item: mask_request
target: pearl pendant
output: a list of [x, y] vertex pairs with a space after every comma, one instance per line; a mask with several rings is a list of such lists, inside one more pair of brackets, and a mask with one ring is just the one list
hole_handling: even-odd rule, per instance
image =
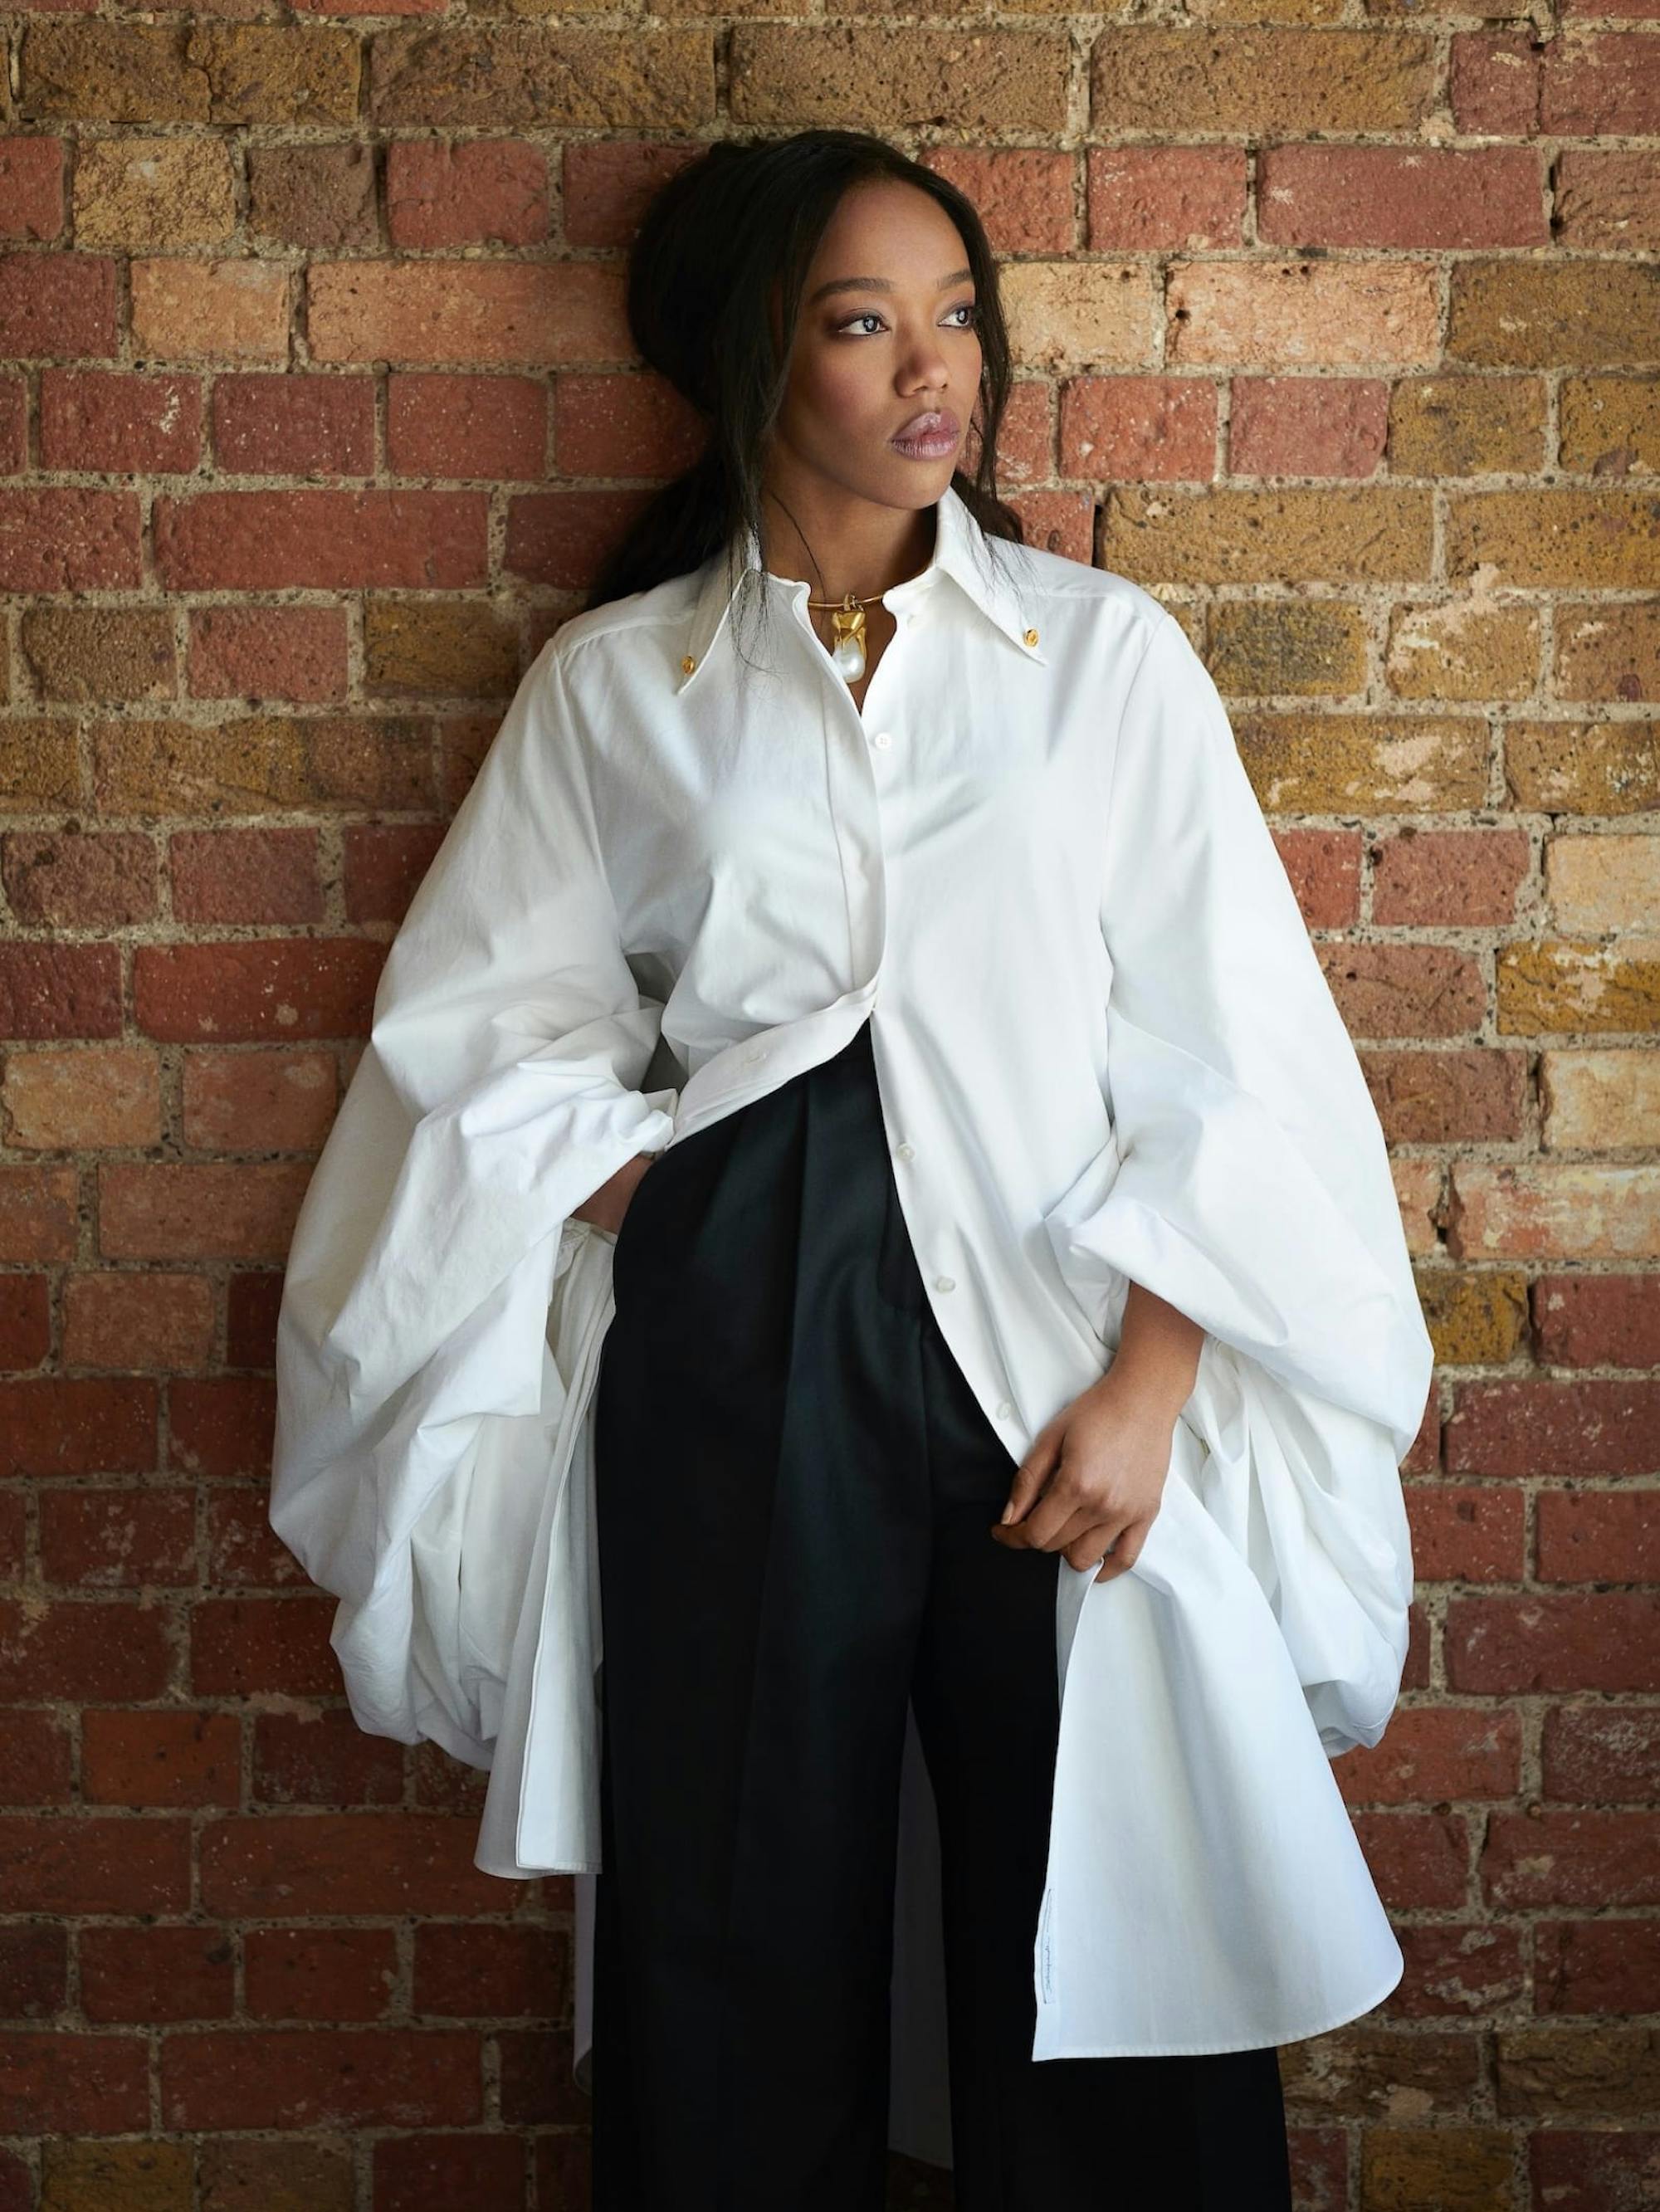
[[832, 657], [837, 669], [849, 684], [858, 681], [865, 672], [866, 657], [860, 640], [855, 635], [849, 634], [839, 640], [833, 649]]

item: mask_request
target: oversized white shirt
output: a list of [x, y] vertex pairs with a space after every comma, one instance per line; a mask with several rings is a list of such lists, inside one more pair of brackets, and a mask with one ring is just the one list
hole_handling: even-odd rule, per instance
[[[948, 489], [927, 568], [883, 595], [898, 625], [858, 705], [811, 625], [807, 584], [769, 574], [752, 536], [696, 571], [570, 619], [537, 655], [388, 951], [371, 1031], [296, 1223], [279, 1321], [271, 1525], [338, 1607], [331, 1639], [358, 1724], [490, 1769], [476, 1863], [503, 1876], [578, 1875], [578, 2075], [589, 2049], [601, 1678], [590, 1404], [611, 1304], [611, 1238], [571, 1212], [635, 1152], [659, 1151], [832, 1055], [868, 1018], [897, 1188], [934, 1316], [1014, 1468], [1039, 1428], [1110, 1363], [1131, 1280], [1144, 1283], [1205, 1330], [1196, 1384], [1178, 1419], [1162, 1504], [1134, 1567], [1107, 1583], [1057, 1556], [1056, 1656], [1062, 1691], [1047, 1884], [1034, 1936], [1035, 2057], [1218, 2051], [1307, 2038], [1375, 2007], [1403, 1967], [1329, 1762], [1381, 1736], [1399, 1695], [1413, 1575], [1399, 1468], [1423, 1416], [1432, 1364], [1378, 1118], [1211, 680], [1178, 623], [1134, 581], [1042, 550], [986, 539]], [[913, 1723], [907, 1737], [894, 1995], [893, 2145], [949, 2164], [934, 1808]], [[734, 640], [733, 579], [746, 568], [776, 619]]]

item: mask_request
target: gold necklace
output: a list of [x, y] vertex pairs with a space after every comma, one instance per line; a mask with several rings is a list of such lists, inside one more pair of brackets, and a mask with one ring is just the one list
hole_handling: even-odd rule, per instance
[[865, 607], [881, 598], [881, 593], [871, 594], [861, 599], [849, 591], [841, 601], [808, 599], [808, 607], [832, 610], [832, 660], [850, 684], [862, 678], [866, 665]]

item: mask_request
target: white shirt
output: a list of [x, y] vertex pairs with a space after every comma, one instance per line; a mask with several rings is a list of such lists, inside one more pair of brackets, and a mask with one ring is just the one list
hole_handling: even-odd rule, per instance
[[[954, 489], [941, 498], [929, 566], [883, 595], [898, 625], [858, 706], [810, 623], [807, 584], [768, 574], [752, 536], [741, 549], [775, 620], [737, 649], [725, 561], [570, 619], [536, 656], [388, 953], [371, 1034], [298, 1218], [280, 1311], [272, 1526], [339, 1606], [332, 1637], [355, 1718], [372, 1733], [436, 1742], [490, 1771], [476, 1863], [507, 1877], [569, 1870], [580, 1880], [579, 2067], [588, 2045], [600, 1653], [589, 1407], [610, 1302], [611, 1238], [570, 1215], [635, 1152], [658, 1151], [828, 1058], [868, 1018], [898, 1196], [939, 1327], [1015, 1467], [1038, 1429], [1110, 1364], [1131, 1280], [1143, 1282], [1207, 1332], [1158, 1512], [1134, 1566], [1106, 1583], [1056, 1556], [1061, 1710], [1048, 1884], [1034, 1939], [1035, 2057], [1214, 2051], [1307, 2038], [1376, 2006], [1403, 1969], [1329, 1761], [1382, 1735], [1399, 1693], [1413, 1575], [1399, 1468], [1422, 1419], [1432, 1364], [1383, 1137], [1361, 1072], [1208, 675], [1178, 623], [1134, 581], [1042, 550], [984, 539]], [[910, 1730], [898, 1919], [893, 2142], [947, 2163], [933, 1803]]]

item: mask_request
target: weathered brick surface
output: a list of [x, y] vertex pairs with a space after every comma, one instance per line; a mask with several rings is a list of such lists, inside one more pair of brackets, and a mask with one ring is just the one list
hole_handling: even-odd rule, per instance
[[[1334, 1769], [1403, 1945], [1407, 1978], [1377, 2014], [1284, 2052], [1298, 2203], [1326, 2212], [1627, 2212], [1660, 2197], [1660, 52], [1652, 1], [1437, 20], [1403, 0], [966, 16], [953, 4], [717, 9], [677, 0], [636, 24], [595, 5], [449, 13], [419, 0], [388, 11], [26, 9], [12, 21], [0, 163], [0, 1833], [11, 1918], [0, 1923], [0, 2212], [401, 2212], [587, 2203], [587, 2104], [570, 2085], [571, 1885], [500, 1885], [471, 1865], [484, 1778], [437, 1753], [362, 1735], [341, 1698], [332, 1614], [266, 1521], [275, 1317], [294, 1216], [362, 1047], [385, 948], [532, 655], [575, 604], [612, 533], [700, 447], [699, 419], [635, 359], [623, 311], [624, 254], [648, 195], [711, 137], [848, 124], [892, 136], [971, 196], [998, 252], [1018, 375], [1002, 433], [1001, 480], [1032, 541], [1134, 578], [1166, 603], [1211, 669], [1378, 1109], [1439, 1375], [1405, 1469], [1417, 1581], [1402, 1703], [1383, 1742]], [[940, 2177], [897, 2160], [893, 2203], [943, 2205]]]

